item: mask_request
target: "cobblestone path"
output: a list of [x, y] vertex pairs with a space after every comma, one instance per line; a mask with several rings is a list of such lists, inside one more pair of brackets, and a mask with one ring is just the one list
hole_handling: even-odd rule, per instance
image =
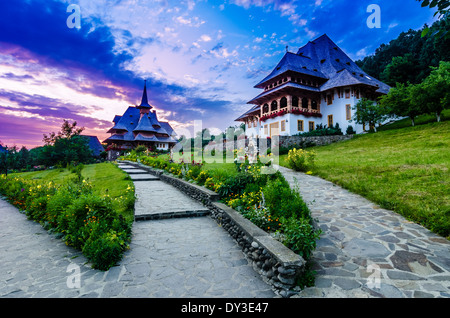
[[295, 297], [387, 297], [392, 298], [409, 297], [450, 297], [450, 242], [443, 238], [391, 211], [383, 209], [361, 197], [320, 178], [293, 171], [280, 166], [280, 171], [290, 183], [292, 187], [298, 186], [301, 195], [310, 208], [312, 215], [323, 232], [313, 256], [317, 273], [316, 286], [305, 290]]

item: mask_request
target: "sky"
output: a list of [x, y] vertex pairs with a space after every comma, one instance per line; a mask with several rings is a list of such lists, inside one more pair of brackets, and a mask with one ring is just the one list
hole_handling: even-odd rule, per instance
[[[271, 72], [287, 51], [295, 52], [309, 41], [326, 34], [355, 61], [371, 54], [383, 43], [388, 43], [402, 32], [411, 29], [421, 29], [426, 22], [429, 26], [435, 21], [434, 10], [421, 7], [417, 0], [197, 0], [172, 1], [165, 0], [15, 0], [0, 2], [0, 145], [32, 148], [43, 145], [43, 134], [59, 131], [64, 119], [77, 122], [78, 126], [86, 128], [83, 134], [97, 136], [101, 142], [108, 137], [114, 116], [123, 114], [127, 107], [140, 104], [143, 87], [146, 79], [149, 101], [156, 111], [160, 121], [169, 121], [179, 135], [192, 132], [194, 121], [201, 121], [201, 127], [217, 132], [238, 124], [234, 120], [251, 107], [246, 103], [261, 92], [253, 86]], [[379, 5], [380, 28], [369, 28], [367, 21], [375, 11], [367, 10], [371, 4]], [[75, 12], [67, 8], [73, 4], [78, 5], [80, 16], [80, 27], [70, 27]]]

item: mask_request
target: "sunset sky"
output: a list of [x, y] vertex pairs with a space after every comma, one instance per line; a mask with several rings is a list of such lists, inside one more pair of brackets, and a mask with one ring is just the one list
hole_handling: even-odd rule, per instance
[[[42, 145], [43, 134], [59, 130], [63, 120], [77, 121], [78, 125], [86, 128], [84, 134], [95, 135], [102, 141], [107, 137], [106, 131], [112, 127], [112, 120], [116, 114], [122, 115], [127, 108], [140, 102], [143, 86], [146, 78], [150, 102], [156, 109], [160, 120], [169, 120], [176, 131], [191, 127], [194, 120], [203, 120], [203, 126], [222, 130], [237, 123], [233, 120], [251, 107], [246, 103], [261, 92], [253, 87], [273, 69], [288, 49], [294, 53], [303, 45], [325, 33], [353, 59], [357, 60], [373, 53], [378, 46], [395, 38], [403, 31], [422, 28], [425, 23], [430, 25], [435, 21], [434, 10], [420, 7], [420, 3], [414, 0], [297, 0], [203, 0], [197, 1], [145, 0], [81, 0], [77, 1], [29, 0], [0, 1], [0, 142], [4, 145], [30, 148]], [[381, 10], [381, 28], [369, 28], [366, 22], [371, 13], [366, 10], [370, 4], [378, 4]], [[70, 3], [79, 5], [81, 16], [81, 28], [69, 28], [66, 22], [71, 12], [66, 11]]]

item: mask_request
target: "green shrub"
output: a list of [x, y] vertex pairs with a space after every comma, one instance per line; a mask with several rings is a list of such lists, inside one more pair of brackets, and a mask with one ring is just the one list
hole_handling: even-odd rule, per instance
[[223, 183], [218, 190], [218, 194], [222, 196], [222, 197], [226, 197], [232, 194], [242, 194], [244, 190], [249, 183], [253, 182], [253, 178], [251, 174], [245, 172], [241, 172], [234, 176], [229, 176]]
[[311, 151], [307, 151], [302, 149], [293, 149], [289, 151], [287, 159], [287, 163], [289, 167], [297, 171], [301, 171], [306, 172], [310, 170], [314, 167], [315, 156], [315, 152]]
[[281, 228], [280, 232], [284, 235], [282, 235], [284, 244], [293, 251], [301, 256], [306, 260], [309, 260], [311, 258], [312, 254], [316, 247], [316, 240], [320, 237], [321, 230], [316, 230], [312, 224], [310, 219], [302, 217], [298, 218], [296, 217], [292, 217], [286, 218], [282, 217], [280, 220], [281, 224]]
[[309, 217], [309, 210], [306, 204], [303, 200], [298, 192], [290, 187], [289, 183], [280, 175], [277, 179], [269, 180], [263, 190], [265, 200], [265, 204], [273, 216], [283, 217], [288, 218], [292, 216], [297, 217]]
[[124, 238], [117, 234], [116, 230], [110, 230], [106, 232], [100, 232], [100, 235], [96, 235], [88, 238], [85, 244], [82, 249], [83, 254], [91, 260], [93, 264], [93, 268], [101, 270], [107, 270], [114, 265], [121, 259], [123, 252], [128, 246]]

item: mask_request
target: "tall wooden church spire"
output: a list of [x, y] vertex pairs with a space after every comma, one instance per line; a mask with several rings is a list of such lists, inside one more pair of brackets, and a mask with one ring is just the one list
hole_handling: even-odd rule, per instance
[[144, 82], [144, 88], [141, 103], [137, 108], [140, 109], [141, 115], [142, 113], [146, 113], [148, 114], [151, 108], [153, 108], [148, 102], [147, 90], [146, 85], [146, 79]]
[[142, 98], [141, 103], [139, 106], [139, 107], [143, 107], [152, 108], [151, 104], [150, 106], [148, 102], [147, 92], [146, 83], [146, 79], [144, 82], [144, 87], [143, 94]]

